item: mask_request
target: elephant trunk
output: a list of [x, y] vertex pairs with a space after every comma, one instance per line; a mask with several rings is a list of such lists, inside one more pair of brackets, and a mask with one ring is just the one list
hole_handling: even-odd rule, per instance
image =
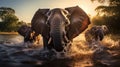
[[51, 33], [51, 36], [53, 40], [54, 48], [55, 50], [59, 52], [63, 50], [64, 48], [63, 47], [63, 43], [61, 42], [63, 42], [62, 38], [62, 34], [60, 30], [58, 29], [60, 28], [54, 28], [57, 30], [53, 33]]

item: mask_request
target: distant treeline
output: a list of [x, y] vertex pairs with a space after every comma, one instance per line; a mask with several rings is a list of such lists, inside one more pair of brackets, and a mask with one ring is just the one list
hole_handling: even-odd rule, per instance
[[11, 32], [15, 31], [13, 32], [17, 31], [17, 30], [21, 25], [26, 24], [24, 21], [19, 21], [18, 17], [15, 15], [15, 10], [11, 8], [5, 7], [0, 7], [0, 32]]

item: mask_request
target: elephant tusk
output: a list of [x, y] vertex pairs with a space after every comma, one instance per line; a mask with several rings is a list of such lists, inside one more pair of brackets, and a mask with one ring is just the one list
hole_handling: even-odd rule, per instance
[[64, 36], [64, 41], [67, 43], [69, 43], [69, 38], [68, 40], [67, 36]]
[[52, 40], [51, 36], [48, 41], [48, 44], [50, 44]]

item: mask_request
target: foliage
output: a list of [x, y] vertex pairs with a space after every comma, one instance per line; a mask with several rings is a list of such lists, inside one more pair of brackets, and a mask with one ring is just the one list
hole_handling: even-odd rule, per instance
[[[104, 5], [98, 6], [95, 10], [97, 11], [97, 15], [94, 17], [92, 21], [93, 21], [93, 24], [98, 25], [102, 25], [103, 24], [107, 25], [111, 33], [115, 33], [119, 34], [120, 32], [119, 28], [120, 30], [120, 25], [119, 27], [120, 23], [120, 0], [108, 0], [108, 4], [110, 5], [106, 6], [102, 6]], [[105, 0], [90, 0], [93, 1], [97, 1], [101, 3], [103, 3], [107, 1]]]
[[17, 16], [15, 14], [15, 10], [11, 8], [5, 7], [0, 7], [0, 18], [2, 21], [0, 23], [0, 31], [9, 32], [13, 31], [17, 31], [17, 30], [21, 25], [25, 23], [26, 22], [20, 21], [19, 23], [19, 20]]

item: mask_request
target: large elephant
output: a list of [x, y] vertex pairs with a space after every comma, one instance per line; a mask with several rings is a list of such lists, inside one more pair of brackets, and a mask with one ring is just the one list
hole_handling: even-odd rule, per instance
[[44, 48], [45, 48], [50, 45], [52, 45], [53, 48], [57, 51], [61, 51], [63, 50], [66, 43], [67, 43], [77, 36], [87, 28], [90, 23], [89, 18], [87, 15], [80, 7], [76, 6], [75, 7], [71, 7], [63, 9], [59, 8], [51, 9], [53, 10], [45, 9], [39, 9], [35, 14], [33, 17], [32, 22], [32, 28], [36, 33], [35, 35], [41, 34], [43, 37]]

